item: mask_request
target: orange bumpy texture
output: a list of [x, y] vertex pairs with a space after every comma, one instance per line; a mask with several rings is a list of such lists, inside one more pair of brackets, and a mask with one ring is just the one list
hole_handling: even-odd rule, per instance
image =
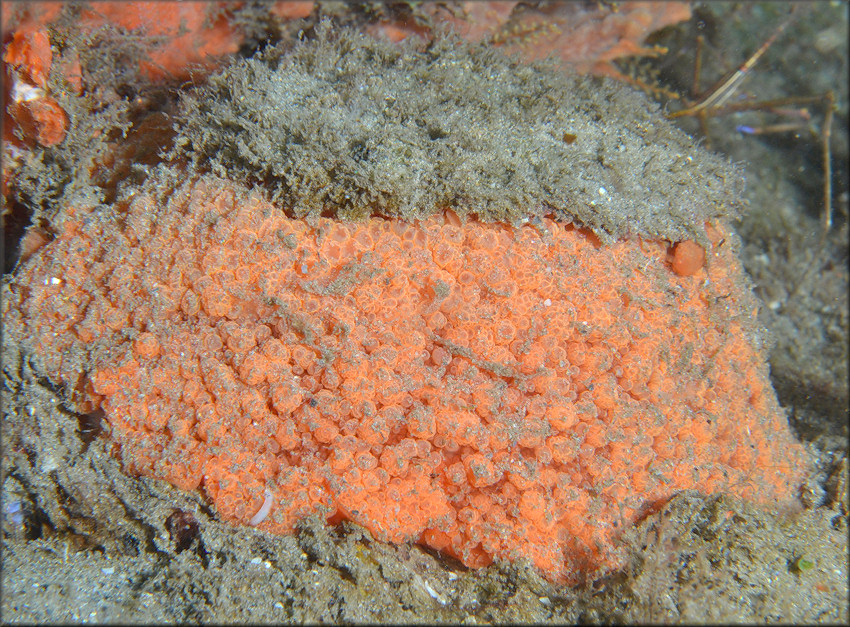
[[471, 221], [463, 225], [452, 212], [413, 223], [376, 218], [357, 224], [325, 219], [293, 220], [257, 196], [215, 178], [184, 185], [165, 204], [139, 193], [115, 218], [80, 208], [62, 224], [61, 233], [21, 264], [6, 302], [7, 329], [23, 338], [52, 379], [77, 391], [80, 410], [103, 409], [117, 453], [130, 473], [164, 479], [183, 489], [203, 488], [225, 520], [246, 525], [270, 494], [274, 505], [260, 529], [289, 534], [298, 520], [315, 511], [332, 522], [354, 520], [385, 542], [417, 541], [455, 556], [473, 568], [501, 559], [529, 558], [553, 581], [573, 583], [624, 564], [615, 540], [618, 530], [679, 490], [724, 491], [760, 502], [789, 501], [803, 479], [807, 460], [778, 407], [763, 358], [747, 339], [754, 312], [723, 227], [708, 228], [714, 244], [704, 267], [685, 277], [671, 271], [672, 253], [664, 243], [634, 240], [604, 246], [583, 230], [546, 219], [519, 228]]

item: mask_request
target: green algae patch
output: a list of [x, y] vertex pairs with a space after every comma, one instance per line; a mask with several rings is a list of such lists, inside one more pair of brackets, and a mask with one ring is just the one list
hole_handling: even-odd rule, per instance
[[352, 220], [378, 214], [413, 219], [450, 207], [463, 216], [473, 214], [482, 219], [514, 222], [530, 216], [549, 214], [590, 228], [606, 241], [627, 235], [704, 241], [704, 221], [738, 214], [743, 179], [739, 170], [722, 158], [706, 151], [658, 114], [658, 107], [639, 94], [610, 80], [573, 76], [551, 63], [523, 64], [486, 45], [470, 44], [448, 33], [426, 42], [413, 37], [398, 45], [321, 23], [310, 38], [288, 51], [272, 47], [246, 60], [238, 60], [183, 97], [175, 152], [218, 174], [255, 182], [267, 190], [271, 199], [290, 208], [295, 216], [334, 215]]

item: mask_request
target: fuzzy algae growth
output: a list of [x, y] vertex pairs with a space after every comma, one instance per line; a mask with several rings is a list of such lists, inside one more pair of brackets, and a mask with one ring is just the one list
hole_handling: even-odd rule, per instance
[[[530, 559], [552, 581], [573, 583], [623, 566], [617, 535], [626, 526], [679, 491], [726, 492], [761, 503], [791, 502], [807, 470], [807, 456], [792, 436], [769, 382], [754, 315], [756, 302], [745, 286], [729, 229], [720, 220], [736, 192], [723, 183], [736, 175], [652, 114], [642, 100], [603, 83], [564, 80], [541, 68], [514, 65], [490, 50], [438, 42], [422, 49], [401, 49], [321, 29], [316, 40], [272, 60], [242, 62], [214, 78], [181, 130], [181, 151], [230, 178], [163, 167], [112, 207], [67, 207], [53, 240], [36, 247], [8, 284], [3, 309], [8, 331], [33, 353], [43, 373], [70, 391], [79, 411], [103, 411], [116, 452], [128, 471], [206, 493], [223, 519], [285, 534], [312, 512], [332, 522], [351, 519], [385, 542], [419, 541], [477, 568], [498, 559]], [[463, 77], [473, 106], [451, 120], [464, 95], [456, 88], [448, 109], [431, 120], [429, 111], [441, 98], [421, 85], [451, 85]], [[706, 264], [658, 240], [624, 234], [701, 240], [707, 252]], [[524, 226], [495, 220], [531, 217]], [[576, 135], [576, 142], [556, 141], [565, 131]], [[387, 113], [389, 103], [406, 103], [400, 112]], [[233, 179], [263, 184], [253, 190]]]
[[548, 214], [593, 229], [605, 242], [621, 236], [638, 235], [672, 240], [696, 239], [705, 244], [703, 225], [707, 220], [734, 216], [740, 206], [741, 174], [720, 157], [697, 149], [693, 140], [656, 114], [656, 106], [615, 82], [567, 75], [559, 68], [515, 62], [489, 46], [469, 44], [455, 37], [440, 37], [427, 44], [412, 37], [398, 45], [378, 41], [352, 31], [333, 32], [326, 23], [319, 26], [315, 38], [284, 55], [276, 49], [230, 66], [184, 100], [185, 122], [177, 142], [199, 166], [209, 163], [217, 174], [259, 182], [297, 216], [320, 215], [359, 218], [375, 214], [413, 219], [451, 208], [460, 215], [475, 214], [483, 220], [513, 221], [527, 216]]

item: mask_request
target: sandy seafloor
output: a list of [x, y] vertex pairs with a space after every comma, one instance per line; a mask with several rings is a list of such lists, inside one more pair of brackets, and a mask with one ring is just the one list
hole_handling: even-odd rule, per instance
[[[764, 304], [759, 315], [776, 340], [770, 356], [773, 381], [792, 426], [820, 462], [796, 511], [762, 511], [725, 497], [683, 493], [626, 535], [634, 551], [633, 565], [626, 572], [572, 589], [554, 587], [524, 564], [498, 564], [474, 572], [417, 546], [384, 546], [351, 524], [329, 529], [309, 520], [295, 537], [278, 537], [221, 523], [199, 495], [183, 493], [161, 482], [124, 476], [103, 439], [90, 437], [98, 425], [63, 408], [58, 394], [31, 369], [15, 345], [3, 345], [2, 622], [279, 622], [283, 621], [334, 622], [848, 622], [847, 485], [848, 197], [847, 4], [819, 3], [777, 40], [740, 89], [767, 99], [835, 90], [838, 103], [832, 138], [834, 224], [824, 239], [820, 226], [822, 174], [818, 138], [806, 132], [758, 136], [741, 133], [735, 127], [778, 123], [776, 118], [753, 112], [709, 120], [710, 145], [747, 165], [749, 213], [737, 227], [744, 241], [743, 261]], [[773, 31], [784, 7], [777, 3], [739, 4], [713, 3], [696, 7], [695, 18], [663, 35], [670, 52], [652, 64], [670, 77], [667, 84], [685, 91], [690, 87], [695, 27], [711, 36], [703, 86], [738, 63]], [[177, 511], [191, 514], [200, 532], [181, 536], [167, 521]], [[824, 117], [810, 106], [816, 130]], [[682, 126], [698, 133], [694, 120], [685, 117]]]

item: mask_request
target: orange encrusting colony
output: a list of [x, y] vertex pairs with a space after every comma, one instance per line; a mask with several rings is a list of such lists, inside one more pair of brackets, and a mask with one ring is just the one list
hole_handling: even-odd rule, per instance
[[81, 392], [80, 410], [103, 409], [118, 454], [129, 472], [164, 479], [183, 489], [203, 487], [224, 519], [246, 525], [271, 497], [271, 513], [258, 526], [271, 532], [290, 533], [298, 520], [315, 511], [332, 522], [354, 520], [385, 542], [419, 541], [477, 567], [501, 559], [529, 558], [553, 581], [570, 582], [623, 565], [615, 535], [640, 514], [680, 490], [725, 491], [759, 502], [789, 501], [801, 483], [808, 463], [778, 407], [763, 358], [748, 341], [754, 306], [721, 225], [707, 229], [713, 245], [706, 264], [687, 277], [672, 272], [665, 243], [635, 240], [604, 246], [583, 230], [547, 219], [520, 227], [460, 220], [451, 212], [413, 223], [376, 218], [364, 223], [288, 219], [279, 208], [222, 180], [209, 178], [182, 186], [164, 205], [141, 193], [114, 219], [82, 207], [63, 223], [61, 234], [31, 255], [18, 269], [4, 315], [41, 361], [49, 377]]

